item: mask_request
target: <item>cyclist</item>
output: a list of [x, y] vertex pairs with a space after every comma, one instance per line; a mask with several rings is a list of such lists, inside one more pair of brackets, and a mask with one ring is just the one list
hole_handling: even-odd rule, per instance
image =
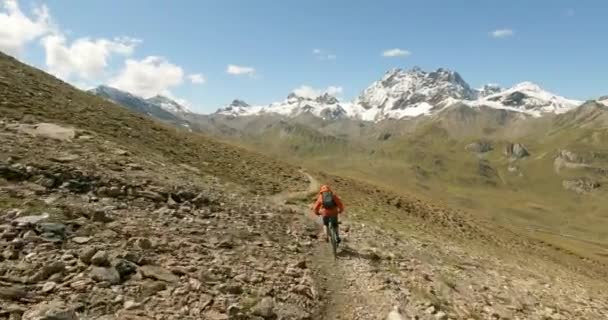
[[328, 240], [328, 229], [330, 222], [336, 231], [337, 241], [339, 244], [341, 241], [339, 234], [338, 223], [338, 215], [343, 213], [344, 209], [344, 205], [338, 195], [333, 192], [328, 185], [322, 185], [312, 209], [315, 215], [322, 216], [324, 228], [324, 236], [326, 243]]

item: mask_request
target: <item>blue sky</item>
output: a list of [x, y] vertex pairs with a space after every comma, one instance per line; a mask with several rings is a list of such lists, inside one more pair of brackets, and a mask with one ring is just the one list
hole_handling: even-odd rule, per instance
[[[264, 104], [283, 99], [296, 88], [317, 92], [328, 90], [345, 99], [352, 99], [390, 68], [419, 66], [426, 70], [444, 67], [456, 70], [474, 87], [487, 83], [498, 83], [506, 87], [522, 81], [533, 81], [553, 92], [570, 98], [589, 99], [608, 93], [608, 0], [575, 1], [571, 0], [440, 0], [396, 1], [318, 0], [306, 1], [284, 0], [145, 1], [141, 0], [117, 1], [18, 1], [18, 16], [5, 5], [15, 0], [0, 0], [5, 6], [0, 17], [0, 49], [16, 55], [22, 60], [47, 70], [82, 88], [106, 82], [145, 96], [157, 92], [187, 101], [195, 111], [209, 112], [237, 97], [253, 104]], [[397, 49], [392, 57], [382, 56], [389, 49]], [[19, 27], [24, 17], [34, 24]]]

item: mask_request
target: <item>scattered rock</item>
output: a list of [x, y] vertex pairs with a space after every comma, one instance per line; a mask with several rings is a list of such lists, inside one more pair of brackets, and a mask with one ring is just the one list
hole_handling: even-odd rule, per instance
[[76, 237], [72, 238], [72, 241], [77, 244], [85, 244], [89, 242], [92, 238], [90, 237]]
[[6, 286], [0, 285], [0, 297], [1, 299], [12, 300], [18, 300], [26, 297], [27, 296], [27, 292], [24, 287], [12, 286]]
[[24, 313], [21, 320], [77, 320], [79, 319], [75, 311], [67, 307], [63, 302], [57, 301], [52, 301], [50, 302], [43, 302], [31, 308]]
[[127, 260], [123, 259], [117, 259], [112, 262], [112, 266], [116, 269], [120, 276], [123, 280], [133, 274], [137, 272], [137, 266], [133, 263]]
[[94, 222], [107, 223], [112, 222], [112, 219], [108, 217], [107, 216], [105, 211], [103, 210], [96, 210], [92, 213], [91, 220]]
[[135, 244], [142, 250], [147, 250], [152, 249], [153, 245], [151, 241], [149, 239], [145, 238], [139, 238], [135, 240]]
[[238, 295], [243, 293], [243, 289], [241, 285], [232, 283], [233, 284], [222, 284], [219, 288], [220, 291], [225, 293], [230, 294]]
[[179, 277], [178, 277], [169, 271], [163, 268], [156, 266], [150, 265], [146, 265], [139, 268], [139, 270], [144, 277], [163, 281], [173, 283], [179, 282]]
[[465, 150], [475, 153], [485, 153], [489, 152], [493, 150], [493, 146], [491, 142], [489, 141], [481, 140], [483, 141], [472, 142], [474, 143], [468, 144], [465, 148]]
[[55, 261], [43, 266], [41, 270], [36, 273], [31, 277], [30, 282], [38, 282], [49, 279], [52, 275], [62, 273], [64, 272], [66, 268], [64, 262], [60, 261]]
[[110, 263], [109, 259], [108, 254], [107, 252], [102, 250], [97, 252], [92, 256], [91, 260], [91, 264], [98, 266], [105, 267], [110, 266]]
[[279, 319], [286, 319], [301, 320], [310, 319], [310, 314], [301, 308], [296, 305], [292, 304], [282, 304], [276, 307], [276, 314]]
[[141, 292], [144, 297], [152, 296], [158, 292], [165, 290], [167, 286], [165, 282], [159, 281], [154, 281], [148, 280], [143, 283], [141, 287]]
[[115, 268], [111, 267], [100, 267], [94, 266], [91, 270], [91, 278], [96, 281], [101, 282], [107, 282], [111, 284], [119, 284], [121, 281], [121, 277], [119, 273]]
[[594, 180], [587, 178], [579, 178], [581, 179], [569, 180], [564, 180], [562, 183], [563, 188], [580, 194], [591, 192], [601, 187], [600, 183]]
[[26, 216], [20, 217], [14, 220], [13, 219], [13, 223], [19, 226], [21, 226], [34, 225], [44, 221], [49, 218], [49, 214], [48, 213], [44, 213], [40, 215]]
[[93, 247], [92, 245], [81, 250], [79, 254], [78, 255], [79, 259], [86, 264], [91, 264], [92, 259], [93, 257], [97, 252], [97, 248]]
[[80, 158], [78, 155], [68, 154], [69, 155], [65, 155], [53, 157], [49, 158], [53, 161], [61, 163], [67, 163], [75, 161], [79, 159]]
[[66, 233], [66, 227], [64, 224], [58, 223], [39, 223], [36, 227], [37, 230], [42, 234], [49, 234], [63, 238], [65, 237]]
[[31, 135], [34, 136], [44, 137], [64, 141], [70, 141], [76, 137], [76, 133], [74, 129], [70, 128], [63, 127], [56, 124], [50, 123], [38, 123], [40, 124], [33, 125], [21, 124], [18, 128], [18, 130]]
[[275, 316], [274, 308], [275, 306], [274, 301], [273, 299], [269, 297], [265, 297], [252, 308], [251, 310], [251, 314], [263, 317], [265, 319], [270, 319]]
[[49, 293], [53, 291], [57, 286], [57, 283], [53, 282], [46, 282], [43, 286], [41, 291], [44, 293]]
[[386, 320], [405, 320], [399, 307], [400, 306], [394, 306], [390, 313], [387, 316]]

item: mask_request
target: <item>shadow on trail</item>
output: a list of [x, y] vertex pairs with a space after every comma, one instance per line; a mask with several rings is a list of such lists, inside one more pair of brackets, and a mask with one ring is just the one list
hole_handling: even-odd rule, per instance
[[374, 252], [363, 252], [359, 251], [349, 246], [345, 245], [340, 248], [337, 254], [339, 258], [356, 258], [361, 259], [368, 260], [371, 262], [377, 262], [381, 261], [381, 257], [377, 254]]

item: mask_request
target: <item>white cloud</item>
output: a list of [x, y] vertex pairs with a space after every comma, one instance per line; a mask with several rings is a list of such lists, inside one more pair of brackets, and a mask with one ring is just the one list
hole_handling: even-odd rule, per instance
[[411, 53], [410, 51], [397, 48], [392, 49], [386, 50], [382, 53], [382, 56], [387, 57], [405, 57], [411, 55]]
[[322, 60], [334, 60], [338, 57], [336, 55], [332, 53], [322, 49], [313, 49], [313, 54], [317, 59]]
[[201, 74], [190, 74], [188, 77], [192, 84], [203, 84], [206, 82], [206, 78]]
[[490, 33], [492, 37], [497, 38], [504, 38], [509, 37], [514, 35], [514, 31], [511, 29], [500, 29], [493, 31]]
[[225, 71], [229, 74], [234, 75], [254, 75], [255, 73], [255, 68], [251, 67], [234, 65], [233, 66], [232, 64], [227, 66], [227, 70]]
[[313, 99], [325, 93], [335, 96], [339, 95], [343, 92], [343, 88], [340, 86], [330, 86], [325, 89], [316, 89], [307, 85], [303, 85], [293, 90], [293, 93], [301, 97], [309, 98]]
[[142, 41], [124, 37], [111, 40], [101, 38], [97, 39], [82, 38], [75, 40], [72, 44], [67, 44], [66, 38], [61, 34], [53, 34], [43, 38], [41, 41], [44, 47], [46, 55], [46, 64], [50, 72], [63, 79], [68, 79], [74, 74], [83, 79], [89, 80], [98, 78], [102, 76], [108, 64], [110, 56], [114, 54], [123, 55], [128, 55], [132, 54], [137, 44]]
[[109, 85], [116, 88], [147, 98], [159, 94], [166, 94], [170, 88], [181, 85], [184, 78], [184, 72], [182, 68], [169, 62], [164, 58], [156, 56], [149, 56], [140, 61], [131, 59], [126, 60], [124, 68], [116, 78], [110, 80]]
[[33, 17], [26, 16], [20, 9], [16, 0], [0, 0], [0, 7], [4, 7], [0, 12], [0, 50], [13, 55], [19, 56], [26, 44], [48, 33], [53, 29], [48, 8], [44, 5], [35, 7], [33, 11]]

